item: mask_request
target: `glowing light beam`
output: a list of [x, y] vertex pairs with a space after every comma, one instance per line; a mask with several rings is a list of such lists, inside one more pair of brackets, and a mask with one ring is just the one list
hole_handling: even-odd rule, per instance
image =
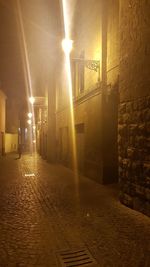
[[68, 85], [67, 83], [68, 88], [69, 98], [70, 112], [71, 130], [72, 144], [73, 162], [73, 167], [75, 179], [76, 188], [77, 196], [78, 194], [78, 173], [77, 160], [76, 141], [75, 127], [74, 112], [73, 102], [72, 87], [72, 79], [71, 70], [70, 53], [72, 49], [72, 44], [73, 42], [70, 37], [70, 25], [69, 14], [68, 9], [67, 0], [62, 0], [63, 17], [64, 21], [64, 29], [65, 37], [63, 41], [62, 42], [62, 46], [65, 53], [65, 57], [67, 74], [67, 79]]
[[63, 39], [62, 42], [62, 47], [65, 53], [66, 54], [70, 54], [70, 53], [72, 49], [72, 47], [73, 41], [69, 39]]
[[[25, 33], [23, 17], [22, 12], [20, 0], [16, 0], [16, 4], [17, 4], [16, 8], [17, 12], [17, 19], [19, 31], [18, 35], [19, 35], [20, 44], [22, 55], [23, 64], [25, 83], [26, 81], [26, 85], [27, 97], [32, 96], [33, 92], [32, 84], [32, 80], [31, 73], [30, 64], [28, 52], [26, 37]], [[33, 101], [31, 108], [31, 109], [33, 116], [32, 121], [33, 119], [33, 124], [35, 124], [35, 117], [33, 103], [34, 103]], [[33, 140], [32, 133], [32, 132], [30, 132], [30, 142], [32, 145], [32, 138]], [[31, 124], [29, 121], [31, 120], [28, 120], [28, 122], [29, 126]], [[20, 33], [22, 34], [19, 34]]]

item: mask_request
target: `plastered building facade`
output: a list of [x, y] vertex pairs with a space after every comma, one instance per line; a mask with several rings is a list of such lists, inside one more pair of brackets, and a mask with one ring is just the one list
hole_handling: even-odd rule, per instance
[[6, 97], [2, 90], [0, 90], [0, 156], [4, 154], [5, 152], [5, 128], [6, 112]]
[[[84, 174], [101, 183], [109, 183], [117, 181], [117, 123], [118, 79], [119, 57], [119, 38], [118, 34], [119, 20], [119, 1], [110, 1], [106, 3], [94, 0], [93, 2], [87, 1], [85, 6], [85, 1], [76, 1], [73, 25], [72, 26], [72, 37], [74, 41], [73, 48], [71, 55], [73, 101], [74, 109], [74, 122], [76, 143], [78, 163], [79, 170]], [[57, 84], [57, 95], [56, 120], [57, 156], [60, 161], [69, 166], [71, 158], [71, 128], [69, 112], [70, 107], [69, 102], [69, 98], [65, 82], [65, 72], [62, 67], [59, 74], [60, 80]], [[65, 58], [61, 66], [64, 66]]]
[[[149, 1], [143, 0], [139, 3], [139, 1], [128, 0], [126, 1], [120, 0], [96, 1], [89, 1], [77, 0], [72, 23], [72, 32], [71, 36], [74, 41], [71, 54], [72, 92], [74, 119], [74, 127], [76, 143], [79, 172], [103, 184], [118, 182], [120, 186], [120, 200], [126, 205], [149, 215], [150, 198], [149, 185], [150, 173], [149, 160], [149, 142], [150, 134], [149, 130], [150, 96], [149, 90], [150, 84], [149, 72], [150, 62], [149, 36], [150, 22], [148, 11], [150, 7]], [[65, 58], [63, 52], [57, 48], [56, 52], [55, 71], [51, 70], [50, 79], [51, 83], [48, 93], [48, 151], [47, 158], [51, 161], [58, 161], [72, 168], [73, 155], [72, 146], [72, 130], [70, 110], [70, 102], [65, 69]]]

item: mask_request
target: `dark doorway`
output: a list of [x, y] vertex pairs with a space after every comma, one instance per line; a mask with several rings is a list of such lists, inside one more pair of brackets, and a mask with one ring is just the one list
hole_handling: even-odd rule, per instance
[[77, 152], [78, 168], [81, 173], [84, 173], [84, 168], [85, 152], [85, 137], [84, 128], [84, 124], [77, 124], [76, 126], [75, 124], [76, 136], [76, 142]]

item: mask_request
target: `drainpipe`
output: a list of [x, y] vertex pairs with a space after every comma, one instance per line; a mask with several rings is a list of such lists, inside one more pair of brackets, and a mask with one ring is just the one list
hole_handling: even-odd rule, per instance
[[107, 95], [107, 34], [108, 16], [108, 0], [103, 0], [102, 3], [102, 10], [101, 15], [102, 19], [101, 34], [102, 54], [101, 70], [102, 90], [102, 157], [103, 165], [102, 163], [103, 168], [102, 177], [102, 183], [106, 183], [106, 181], [107, 177], [105, 177], [106, 163], [105, 150], [106, 138], [106, 134], [107, 134], [105, 129], [106, 127], [106, 117], [107, 109], [106, 105]]

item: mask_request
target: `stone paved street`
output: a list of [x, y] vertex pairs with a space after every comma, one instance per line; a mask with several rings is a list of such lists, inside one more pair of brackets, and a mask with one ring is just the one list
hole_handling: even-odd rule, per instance
[[[9, 266], [14, 267], [29, 267], [33, 266], [40, 267], [47, 267], [60, 266], [58, 260], [57, 253], [63, 250], [84, 248], [88, 249], [96, 260], [98, 264], [91, 266], [108, 267], [150, 267], [150, 248], [149, 244], [150, 236], [150, 222], [149, 218], [120, 204], [117, 195], [117, 189], [113, 186], [103, 186], [85, 177], [80, 177], [78, 187], [75, 181], [71, 171], [59, 165], [51, 165], [44, 161], [38, 156], [25, 155], [19, 160], [15, 160], [16, 155], [11, 155], [0, 159], [0, 267], [5, 267]], [[66, 265], [69, 266], [78, 266], [76, 265]]]

